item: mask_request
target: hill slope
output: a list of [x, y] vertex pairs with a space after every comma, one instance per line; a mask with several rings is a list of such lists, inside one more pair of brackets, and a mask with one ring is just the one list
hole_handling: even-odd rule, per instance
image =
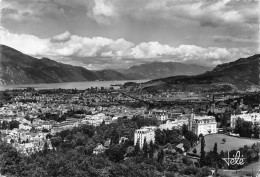
[[226, 83], [231, 84], [239, 88], [247, 88], [253, 85], [260, 85], [260, 54], [254, 55], [247, 58], [242, 58], [237, 60], [233, 62], [228, 63], [219, 65], [211, 71], [199, 75], [193, 76], [179, 76], [169, 77], [161, 79], [153, 80], [143, 85], [146, 89], [160, 89], [177, 88], [178, 86], [184, 88], [193, 88], [197, 87], [199, 89], [206, 89], [212, 86], [212, 84], [221, 84]]
[[181, 75], [194, 75], [201, 74], [207, 71], [209, 71], [213, 68], [192, 64], [187, 64], [176, 62], [151, 62], [153, 63], [148, 63], [130, 67], [129, 69], [124, 70], [120, 70], [120, 72], [125, 73], [133, 73], [141, 75], [143, 78], [152, 79], [164, 78], [165, 77]]
[[134, 79], [128, 76], [112, 70], [92, 71], [86, 69], [82, 67], [69, 65], [56, 62], [47, 58], [37, 59], [30, 56], [24, 54], [16, 50], [4, 45], [0, 45], [1, 58], [0, 63], [0, 85], [25, 84], [46, 83], [69, 82], [84, 81], [107, 80], [123, 80]]

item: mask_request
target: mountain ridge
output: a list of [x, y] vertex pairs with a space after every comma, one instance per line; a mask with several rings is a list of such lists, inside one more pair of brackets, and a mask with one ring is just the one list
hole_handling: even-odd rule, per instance
[[204, 66], [193, 64], [187, 64], [179, 62], [161, 62], [157, 61], [155, 62], [145, 63], [143, 64], [132, 66], [127, 69], [116, 70], [125, 74], [129, 74], [133, 73], [138, 74], [145, 78], [150, 79], [155, 79], [167, 77], [171, 76], [184, 75], [194, 75], [201, 74], [212, 69], [211, 67]]
[[53, 60], [47, 58], [37, 59], [23, 53], [10, 47], [4, 45], [0, 45], [1, 58], [0, 63], [0, 85], [11, 85], [46, 83], [72, 82], [83, 81], [108, 80], [133, 80], [135, 79], [128, 76], [113, 70], [91, 71], [79, 66], [74, 66], [57, 62]]
[[[157, 89], [172, 87], [174, 85], [197, 85], [208, 85], [216, 83], [228, 83], [236, 86], [255, 85], [259, 85], [260, 81], [260, 53], [246, 58], [241, 58], [235, 61], [219, 65], [212, 69], [198, 65], [192, 65], [175, 62], [153, 62], [131, 67], [125, 70], [120, 72], [109, 69], [98, 71], [92, 71], [80, 66], [74, 66], [57, 62], [48, 58], [37, 59], [5, 45], [0, 45], [0, 51], [1, 55], [0, 62], [0, 85], [26, 84], [49, 83], [72, 82], [86, 81], [125, 80], [145, 79], [149, 78], [149, 75], [155, 75], [155, 79], [146, 83], [147, 85], [152, 84]], [[159, 79], [157, 77], [164, 75], [166, 73], [171, 76], [164, 77]], [[194, 73], [191, 75], [187, 74], [187, 70]], [[203, 70], [198, 71], [198, 68], [205, 68]], [[183, 70], [185, 66], [186, 71]], [[189, 70], [190, 67], [194, 69]]]
[[148, 90], [165, 89], [189, 90], [205, 90], [210, 89], [213, 85], [220, 84], [230, 84], [234, 86], [239, 89], [245, 89], [255, 85], [260, 86], [260, 54], [256, 54], [245, 58], [241, 58], [235, 61], [227, 63], [222, 64], [215, 67], [212, 71], [208, 71], [202, 74], [197, 75], [193, 76], [184, 76], [184, 75], [168, 77], [159, 79], [152, 80], [142, 85], [142, 87]]

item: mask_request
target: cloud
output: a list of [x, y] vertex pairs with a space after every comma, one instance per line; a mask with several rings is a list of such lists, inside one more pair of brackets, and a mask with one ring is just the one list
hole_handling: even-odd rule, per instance
[[147, 43], [141, 43], [133, 48], [131, 49], [130, 56], [133, 56], [135, 58], [151, 58], [160, 57], [165, 55], [165, 56], [169, 55], [174, 54], [175, 50], [175, 48], [173, 48], [168, 45], [163, 45], [157, 42], [149, 42]]
[[205, 48], [193, 45], [181, 45], [177, 47], [173, 47], [168, 45], [164, 45], [157, 42], [144, 42], [136, 45], [122, 38], [120, 39], [114, 40], [102, 37], [95, 37], [91, 38], [74, 35], [67, 31], [59, 35], [49, 38], [42, 39], [32, 35], [18, 34], [12, 33], [3, 28], [0, 28], [0, 43], [12, 47], [26, 54], [38, 57], [49, 57], [58, 61], [62, 61], [65, 63], [83, 66], [82, 63], [85, 63], [85, 67], [91, 66], [92, 68], [96, 66], [97, 68], [104, 67], [123, 67], [149, 61], [177, 61], [187, 63], [192, 63], [212, 66], [221, 63], [230, 61], [253, 54], [253, 49], [247, 48], [231, 48], [229, 49], [225, 48], [209, 47]]
[[219, 26], [235, 24], [240, 25], [241, 23], [258, 24], [258, 14], [259, 10], [257, 1], [240, 2], [231, 0], [160, 0], [162, 1], [154, 0], [112, 0], [110, 4], [110, 8], [117, 12], [117, 16], [129, 16], [138, 20], [155, 20], [180, 21], [181, 19], [193, 21], [198, 23], [202, 26], [219, 27]]
[[1, 2], [1, 6], [5, 8], [2, 9], [2, 20], [10, 20], [22, 22], [27, 21], [41, 21], [43, 17], [56, 18], [62, 18], [66, 17], [65, 10], [69, 8], [68, 7], [69, 5], [72, 6], [68, 9], [75, 8], [75, 5], [78, 9], [79, 8], [83, 5], [83, 6], [85, 10], [85, 2], [84, 4], [82, 0], [72, 0], [74, 1], [64, 0], [60, 1], [54, 0], [2, 0]]
[[24, 53], [35, 56], [44, 54], [44, 53], [48, 51], [48, 47], [49, 41], [48, 39], [41, 39], [33, 35], [22, 34], [18, 34], [12, 33], [5, 29], [6, 28], [1, 27], [0, 30], [0, 43], [6, 45], [7, 45], [23, 52]]
[[71, 35], [70, 32], [67, 31], [63, 33], [55, 36], [50, 40], [53, 42], [65, 42], [71, 39]]
[[258, 39], [257, 39], [250, 35], [238, 36], [237, 37], [227, 36], [215, 35], [214, 37], [213, 35], [213, 40], [216, 42], [222, 43], [225, 42], [230, 42], [235, 43], [233, 42], [248, 43], [257, 43], [259, 42]]
[[151, 59], [155, 61], [159, 59], [159, 60], [164, 61], [175, 61], [180, 62], [197, 64], [210, 66], [227, 62], [243, 57], [248, 56], [253, 54], [253, 49], [247, 48], [234, 48], [226, 49], [228, 48], [209, 47], [205, 48], [193, 45], [181, 45], [178, 47], [172, 47], [167, 45], [163, 45], [157, 42], [151, 42], [147, 43], [142, 43], [138, 45], [131, 49], [131, 56], [142, 59], [147, 58]]
[[0, 6], [6, 6], [7, 11], [3, 15], [4, 19], [9, 18], [7, 19], [19, 20], [31, 18], [39, 19], [43, 16], [56, 16], [54, 17], [64, 16], [73, 10], [84, 10], [87, 18], [94, 20], [99, 24], [105, 25], [109, 25], [125, 18], [123, 17], [130, 17], [139, 20], [162, 20], [173, 21], [188, 20], [196, 22], [205, 27], [216, 27], [233, 24], [242, 25], [243, 23], [252, 25], [258, 24], [258, 13], [259, 15], [258, 1], [256, 0], [191, 0], [129, 0], [87, 0], [89, 1], [81, 0], [3, 0]]
[[[216, 1], [214, 0], [210, 0], [208, 1], [183, 1], [183, 3], [178, 2], [174, 1], [167, 1], [168, 3], [164, 5], [168, 7], [164, 7], [164, 13], [168, 15], [167, 18], [176, 17], [194, 21], [199, 23], [202, 26], [206, 26], [217, 27], [226, 24], [237, 24], [245, 21], [242, 13], [234, 6], [231, 6], [227, 4], [232, 0], [220, 0]], [[244, 7], [247, 8], [247, 6]], [[157, 8], [156, 11], [158, 11]]]
[[59, 35], [57, 35], [51, 38], [42, 39], [32, 35], [18, 34], [12, 33], [2, 27], [0, 30], [1, 43], [7, 45], [23, 52], [27, 54], [35, 56], [39, 55], [46, 56], [63, 56], [68, 57], [66, 56], [85, 57], [96, 57], [101, 56], [118, 57], [125, 56], [125, 54], [134, 44], [125, 40], [123, 38], [115, 40], [110, 39], [102, 37], [95, 37], [91, 38], [83, 37], [75, 35], [72, 35], [67, 31]]
[[111, 4], [109, 0], [94, 0], [93, 6], [89, 7], [89, 10], [87, 14], [88, 16], [89, 17], [93, 19], [98, 23], [102, 24], [106, 24], [107, 25], [111, 23], [111, 20], [114, 20], [118, 15], [115, 8], [114, 7], [112, 3]]

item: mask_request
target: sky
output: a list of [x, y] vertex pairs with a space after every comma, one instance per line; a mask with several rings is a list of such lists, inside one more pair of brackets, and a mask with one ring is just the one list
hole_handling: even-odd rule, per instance
[[158, 61], [165, 62], [169, 61], [208, 66], [214, 66], [259, 53], [259, 0], [0, 0], [1, 15], [0, 32], [0, 43], [14, 48], [24, 53], [37, 58], [47, 57], [60, 62], [84, 67], [93, 70], [126, 68], [144, 63]]

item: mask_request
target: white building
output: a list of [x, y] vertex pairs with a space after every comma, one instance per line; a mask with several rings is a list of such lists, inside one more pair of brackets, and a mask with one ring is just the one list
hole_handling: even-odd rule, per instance
[[157, 119], [161, 121], [164, 121], [168, 119], [168, 113], [164, 110], [153, 109], [153, 110], [149, 112], [150, 115], [154, 115], [156, 118]]
[[86, 115], [84, 119], [85, 120], [89, 123], [88, 124], [95, 126], [99, 126], [107, 117], [105, 114], [101, 113], [94, 115]]
[[178, 128], [182, 127], [183, 123], [184, 124], [188, 125], [188, 120], [187, 118], [183, 118], [181, 119], [177, 119], [173, 121], [167, 120], [165, 124], [162, 124], [159, 126], [160, 130], [172, 130], [174, 128]]
[[236, 115], [231, 115], [231, 125], [229, 125], [233, 128], [235, 128], [236, 124], [236, 120], [239, 118], [244, 119], [244, 121], [249, 121], [253, 123], [254, 124], [255, 122], [260, 123], [260, 113], [250, 113], [242, 112], [242, 114]]
[[192, 113], [191, 122], [191, 129], [194, 133], [198, 135], [201, 134], [205, 135], [208, 134], [213, 133], [217, 133], [217, 123], [215, 119], [215, 117], [211, 116], [196, 116], [193, 114]]
[[151, 141], [154, 142], [155, 142], [155, 130], [158, 128], [154, 126], [150, 126], [148, 127], [143, 127], [140, 129], [135, 130], [134, 139], [134, 144], [135, 146], [138, 141], [139, 141], [140, 146], [141, 150], [143, 148], [144, 140], [145, 140], [145, 138], [148, 145]]
[[48, 123], [43, 123], [42, 126], [43, 130], [44, 129], [50, 130], [52, 128], [52, 124]]
[[31, 130], [32, 128], [29, 124], [25, 123], [21, 123], [20, 125], [19, 123], [19, 129], [27, 130]]
[[96, 155], [101, 154], [105, 152], [107, 148], [102, 145], [103, 144], [98, 144], [98, 146], [97, 147], [93, 149], [93, 154], [95, 154]]

